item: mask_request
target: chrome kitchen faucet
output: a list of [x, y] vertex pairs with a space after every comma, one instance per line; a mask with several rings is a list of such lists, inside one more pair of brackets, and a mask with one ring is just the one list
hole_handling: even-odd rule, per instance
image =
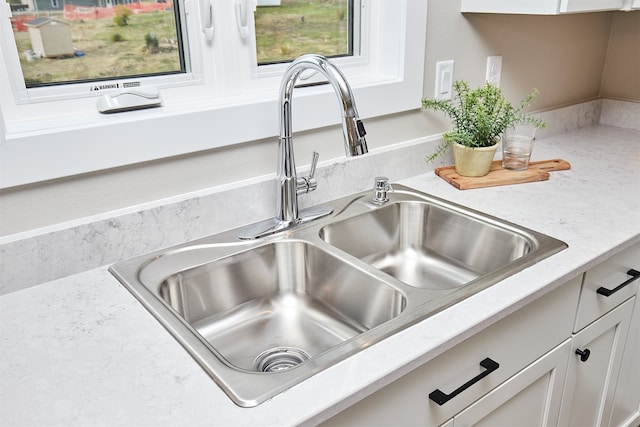
[[346, 156], [358, 156], [368, 152], [365, 136], [366, 132], [357, 112], [351, 89], [343, 74], [322, 55], [308, 54], [299, 57], [291, 63], [283, 75], [279, 92], [280, 124], [280, 135], [278, 143], [277, 172], [278, 192], [276, 196], [276, 216], [246, 229], [239, 237], [243, 239], [254, 239], [287, 229], [298, 224], [314, 220], [330, 214], [333, 210], [326, 206], [317, 206], [298, 211], [298, 194], [303, 194], [315, 190], [317, 186], [314, 175], [318, 154], [314, 153], [309, 177], [297, 177], [292, 140], [292, 118], [291, 109], [292, 97], [296, 82], [305, 70], [314, 70], [324, 75], [339, 98], [343, 119], [342, 124]]

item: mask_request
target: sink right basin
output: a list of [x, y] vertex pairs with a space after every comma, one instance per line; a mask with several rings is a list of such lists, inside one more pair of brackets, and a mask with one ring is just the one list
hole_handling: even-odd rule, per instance
[[424, 201], [413, 200], [397, 202], [323, 227], [320, 232], [321, 238], [330, 244], [360, 259], [411, 286], [429, 289], [451, 289], [466, 285], [477, 278], [500, 269], [531, 252], [535, 244], [528, 236], [503, 225], [499, 225], [465, 212], [460, 212]]

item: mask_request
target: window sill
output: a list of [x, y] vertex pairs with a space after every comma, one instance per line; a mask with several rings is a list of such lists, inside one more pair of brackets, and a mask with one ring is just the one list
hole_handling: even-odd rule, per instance
[[[257, 94], [229, 99], [219, 99], [214, 102], [199, 101], [187, 104], [166, 102], [163, 107], [106, 115], [96, 112], [95, 99], [91, 100], [91, 112], [70, 117], [13, 123], [8, 128], [0, 148], [0, 189], [184, 154], [277, 136], [279, 125], [275, 95]], [[400, 112], [418, 108], [422, 91], [420, 86], [392, 79], [386, 82], [353, 88], [358, 110], [362, 119]], [[336, 97], [328, 85], [310, 88], [296, 89], [294, 96], [294, 132], [339, 124], [341, 119]]]

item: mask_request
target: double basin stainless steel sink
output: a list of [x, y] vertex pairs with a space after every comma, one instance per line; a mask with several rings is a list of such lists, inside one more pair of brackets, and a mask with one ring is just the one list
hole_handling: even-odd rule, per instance
[[110, 270], [185, 348], [237, 405], [245, 407], [255, 406], [332, 365], [430, 316], [565, 248], [566, 244], [553, 238], [399, 185], [395, 185], [389, 201], [381, 205], [371, 201], [372, 192], [368, 191], [328, 203], [334, 212], [327, 217], [258, 240], [239, 240], [241, 228], [116, 264]]

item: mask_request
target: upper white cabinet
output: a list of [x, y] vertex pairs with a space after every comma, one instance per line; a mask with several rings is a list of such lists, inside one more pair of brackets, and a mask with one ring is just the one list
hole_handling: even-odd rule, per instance
[[539, 0], [535, 1], [527, 0], [461, 0], [461, 12], [496, 13], [523, 14], [539, 14], [550, 15], [570, 13], [595, 12], [601, 11], [622, 10], [639, 7], [640, 0], [623, 0]]

